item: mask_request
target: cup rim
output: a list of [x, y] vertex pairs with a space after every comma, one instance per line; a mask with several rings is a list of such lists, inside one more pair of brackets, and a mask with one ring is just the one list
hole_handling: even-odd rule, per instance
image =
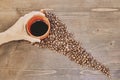
[[[30, 19], [29, 19], [26, 25], [26, 29], [28, 34], [29, 35], [35, 38], [43, 39], [47, 37], [49, 35], [50, 29], [50, 23], [47, 17], [39, 15], [35, 15]], [[30, 29], [31, 25], [36, 21], [38, 21], [38, 20], [42, 21], [48, 25], [48, 29], [45, 34], [44, 34], [40, 36], [34, 36], [32, 33], [31, 35]]]

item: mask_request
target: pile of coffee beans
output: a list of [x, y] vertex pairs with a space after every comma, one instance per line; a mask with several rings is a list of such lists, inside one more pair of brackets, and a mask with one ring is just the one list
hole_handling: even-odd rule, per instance
[[109, 68], [106, 67], [91, 56], [91, 54], [87, 52], [86, 51], [85, 49], [81, 47], [80, 43], [74, 39], [72, 34], [67, 31], [67, 28], [65, 24], [63, 23], [62, 22], [55, 14], [53, 11], [49, 10], [45, 10], [43, 11], [47, 18], [49, 19], [51, 28], [50, 33], [48, 37], [40, 41], [42, 42], [38, 43], [33, 44], [35, 45], [37, 44], [40, 46], [38, 47], [44, 48], [48, 48], [62, 54], [66, 56], [71, 60], [76, 62], [78, 64], [83, 66], [87, 66], [100, 71], [105, 74], [105, 75], [110, 76], [110, 73]]

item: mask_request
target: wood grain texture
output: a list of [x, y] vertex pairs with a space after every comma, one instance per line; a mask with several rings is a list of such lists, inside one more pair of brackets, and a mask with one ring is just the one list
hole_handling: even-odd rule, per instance
[[[18, 18], [23, 15], [34, 10], [39, 10], [43, 8], [50, 8], [54, 9], [56, 13], [61, 19], [68, 27], [68, 30], [73, 33], [74, 33], [75, 39], [81, 42], [83, 47], [94, 56], [97, 60], [101, 62], [110, 68], [111, 73], [112, 77], [112, 80], [119, 80], [120, 78], [120, 9], [119, 11], [120, 5], [120, 0], [63, 0], [49, 0], [51, 1], [45, 0], [1, 0], [0, 3], [0, 32], [1, 32], [7, 29], [12, 25], [13, 25]], [[50, 50], [37, 48], [31, 45], [24, 42], [11, 42], [4, 45], [0, 47], [0, 80], [66, 80], [108, 80], [108, 78], [102, 74], [100, 72], [85, 68], [83, 68], [75, 63], [70, 61], [68, 58], [62, 55]]]

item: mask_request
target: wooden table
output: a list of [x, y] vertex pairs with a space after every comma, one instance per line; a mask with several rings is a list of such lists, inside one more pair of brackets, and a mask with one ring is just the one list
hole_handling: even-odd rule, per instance
[[[0, 3], [0, 32], [4, 31], [14, 24], [19, 17], [27, 13], [35, 10], [39, 10], [43, 8], [50, 8], [54, 9], [56, 13], [61, 19], [68, 27], [68, 30], [73, 33], [74, 33], [75, 39], [81, 42], [83, 47], [89, 52], [98, 60], [110, 68], [111, 73], [112, 77], [112, 80], [119, 80], [120, 78], [120, 0], [1, 0]], [[71, 61], [63, 55], [47, 49], [42, 49], [38, 48], [26, 43], [22, 42], [10, 42], [0, 47], [0, 80], [108, 80], [108, 78], [99, 72], [86, 68], [82, 67]]]

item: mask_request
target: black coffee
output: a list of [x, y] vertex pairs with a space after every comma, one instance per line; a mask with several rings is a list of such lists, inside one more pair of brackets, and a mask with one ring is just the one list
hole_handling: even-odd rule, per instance
[[32, 35], [36, 36], [40, 36], [44, 35], [47, 31], [48, 29], [48, 25], [42, 21], [38, 21], [34, 22], [31, 26], [30, 30]]

